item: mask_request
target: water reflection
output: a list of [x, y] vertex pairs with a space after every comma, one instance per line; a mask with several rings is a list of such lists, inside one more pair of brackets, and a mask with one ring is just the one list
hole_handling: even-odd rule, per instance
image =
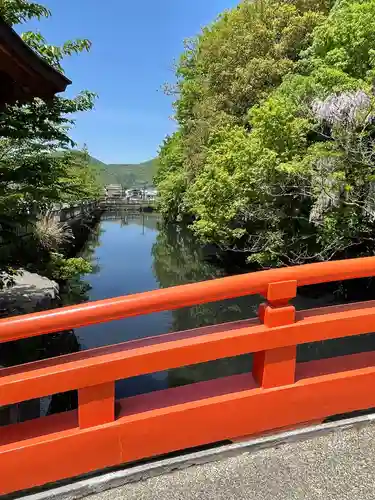
[[[131, 214], [119, 210], [105, 213], [101, 221], [101, 229], [98, 246], [91, 261], [99, 268], [97, 272], [87, 277], [87, 281], [90, 287], [89, 294], [89, 300], [98, 300], [160, 288], [152, 270], [152, 249], [158, 234], [157, 226], [160, 219], [157, 214]], [[90, 348], [119, 343], [127, 340], [167, 333], [170, 327], [171, 317], [169, 312], [146, 316], [142, 316], [109, 323], [102, 325], [94, 325], [77, 330], [77, 334], [84, 348]]]
[[[85, 275], [83, 276], [77, 276], [64, 285], [60, 286], [60, 297], [62, 306], [72, 305], [88, 301], [90, 300], [90, 292], [91, 286]], [[79, 254], [80, 256], [92, 263], [92, 269], [91, 276], [100, 272], [100, 267], [95, 258], [95, 254], [101, 243], [100, 239], [103, 231], [101, 223], [91, 229], [89, 237], [86, 243]]]
[[[88, 277], [91, 287], [90, 300], [99, 299], [167, 287], [225, 276], [225, 271], [207, 260], [208, 254], [193, 239], [191, 233], [178, 226], [163, 226], [157, 214], [131, 214], [118, 211], [111, 211], [103, 215], [101, 226], [102, 230], [100, 244], [95, 255], [100, 271], [94, 276]], [[246, 297], [172, 311], [126, 319], [103, 325], [95, 325], [76, 331], [81, 344], [86, 348], [121, 342], [142, 337], [152, 336], [255, 316], [259, 301], [259, 297]], [[122, 381], [117, 384], [117, 395], [121, 397], [177, 385], [195, 380], [207, 379], [249, 370], [250, 356], [244, 356], [233, 360], [222, 360], [207, 364], [139, 377]]]
[[[159, 284], [160, 288], [207, 280], [226, 276], [225, 270], [216, 266], [206, 259], [210, 257], [205, 250], [196, 242], [189, 231], [179, 226], [162, 226], [152, 250], [154, 272]], [[256, 296], [243, 297], [176, 310], [172, 312], [171, 331], [178, 331], [243, 319], [255, 317], [261, 299]], [[173, 387], [193, 382], [207, 380], [239, 373], [243, 373], [251, 369], [251, 354], [234, 358], [229, 358], [192, 366], [175, 369], [168, 372], [168, 386]]]

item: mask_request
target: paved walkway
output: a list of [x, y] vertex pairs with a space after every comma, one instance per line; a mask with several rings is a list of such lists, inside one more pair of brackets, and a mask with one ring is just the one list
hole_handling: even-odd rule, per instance
[[289, 443], [276, 447], [243, 454], [214, 462], [181, 470], [117, 488], [91, 496], [89, 500], [191, 500], [195, 499], [242, 500], [373, 500], [375, 496], [375, 424], [370, 424], [360, 428], [349, 428], [308, 440]]

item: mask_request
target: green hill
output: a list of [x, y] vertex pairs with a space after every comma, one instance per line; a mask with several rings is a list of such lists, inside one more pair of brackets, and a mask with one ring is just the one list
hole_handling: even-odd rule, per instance
[[114, 184], [120, 184], [127, 187], [132, 187], [143, 184], [152, 185], [153, 183], [153, 177], [155, 176], [158, 166], [158, 160], [157, 158], [138, 164], [106, 164], [90, 156], [90, 163], [97, 173], [103, 185]]

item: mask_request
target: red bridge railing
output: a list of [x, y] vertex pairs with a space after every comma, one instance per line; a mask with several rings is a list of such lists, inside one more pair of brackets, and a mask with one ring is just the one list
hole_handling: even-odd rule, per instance
[[[329, 416], [375, 406], [375, 352], [370, 352], [296, 364], [296, 345], [375, 332], [375, 301], [296, 312], [289, 301], [295, 297], [299, 286], [375, 275], [375, 257], [266, 271], [176, 287], [0, 320], [0, 343], [122, 318], [253, 294], [262, 294], [268, 302], [260, 307], [259, 318], [186, 331], [99, 348], [0, 370], [0, 406], [78, 389], [78, 410], [54, 415], [0, 428], [0, 495], [80, 475], [88, 472], [205, 444], [247, 436], [322, 419]], [[116, 415], [114, 389], [116, 380], [238, 355], [254, 352], [253, 372], [146, 394], [118, 401]]]

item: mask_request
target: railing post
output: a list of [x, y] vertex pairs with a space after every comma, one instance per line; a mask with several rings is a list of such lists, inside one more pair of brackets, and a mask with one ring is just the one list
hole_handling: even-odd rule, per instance
[[115, 415], [115, 382], [110, 382], [99, 385], [89, 387], [78, 390], [78, 413], [79, 427], [84, 428], [96, 426], [114, 421]]
[[[285, 347], [257, 352], [254, 354], [253, 367], [253, 375], [258, 384], [264, 388], [268, 388], [291, 384], [295, 382], [296, 346]], [[285, 282], [269, 283], [266, 296], [268, 302], [260, 305], [259, 312], [259, 319], [269, 328], [295, 323], [295, 307], [289, 304], [289, 300], [296, 297], [297, 287], [297, 281], [283, 281]]]

